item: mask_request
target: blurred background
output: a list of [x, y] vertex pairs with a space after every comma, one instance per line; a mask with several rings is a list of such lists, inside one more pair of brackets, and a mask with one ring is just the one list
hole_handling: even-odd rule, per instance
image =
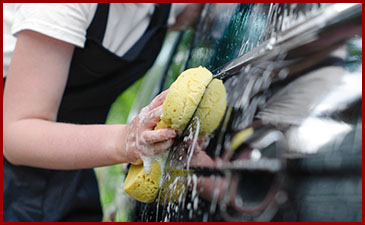
[[[186, 69], [202, 65], [212, 71], [215, 76], [223, 80], [227, 90], [228, 107], [222, 124], [206, 143], [206, 152], [212, 158], [221, 157], [227, 159], [223, 167], [217, 170], [197, 169], [193, 176], [197, 179], [213, 177], [217, 180], [225, 178], [226, 188], [216, 190], [234, 198], [234, 204], [213, 198], [209, 200], [200, 198], [190, 191], [183, 202], [172, 204], [163, 203], [143, 204], [137, 203], [122, 190], [127, 169], [125, 164], [95, 169], [98, 178], [105, 221], [337, 221], [362, 221], [362, 28], [362, 4], [303, 3], [299, 4], [259, 3], [205, 4], [197, 28], [178, 32], [169, 32], [156, 62], [146, 75], [118, 97], [111, 108], [107, 120], [108, 124], [127, 123], [161, 91], [167, 89], [180, 73]], [[236, 148], [229, 147], [236, 134], [252, 128], [249, 136], [239, 140]], [[139, 212], [138, 220], [133, 216]]]

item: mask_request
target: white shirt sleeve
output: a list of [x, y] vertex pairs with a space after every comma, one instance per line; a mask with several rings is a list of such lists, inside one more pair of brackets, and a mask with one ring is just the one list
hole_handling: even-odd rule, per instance
[[15, 10], [15, 5], [10, 3], [4, 3], [3, 6], [3, 78], [7, 76], [8, 70], [10, 65], [12, 54], [16, 44], [16, 38], [12, 35], [11, 34], [11, 27], [13, 23]]
[[64, 41], [79, 47], [83, 47], [86, 39], [86, 31], [91, 22], [96, 10], [97, 3], [24, 3], [16, 5], [16, 13], [14, 23], [11, 30], [12, 34], [16, 36], [19, 31], [26, 30], [32, 30], [38, 32], [56, 39]]

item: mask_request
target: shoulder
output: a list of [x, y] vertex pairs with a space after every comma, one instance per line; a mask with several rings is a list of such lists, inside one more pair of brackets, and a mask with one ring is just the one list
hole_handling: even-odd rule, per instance
[[97, 3], [25, 3], [21, 4], [16, 4], [15, 9], [15, 16], [12, 28], [12, 32], [15, 36], [19, 31], [29, 29], [60, 40], [73, 44], [80, 47], [83, 47], [86, 37], [85, 39], [86, 30], [90, 23], [95, 13], [97, 7]]

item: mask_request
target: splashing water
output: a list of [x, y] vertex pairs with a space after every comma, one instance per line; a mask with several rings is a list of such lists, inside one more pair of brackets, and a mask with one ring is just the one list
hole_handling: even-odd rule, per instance
[[[313, 16], [325, 8], [329, 4], [274, 4], [259, 5], [236, 4], [223, 15], [214, 19], [214, 12], [220, 12], [223, 6], [208, 5], [204, 12], [205, 17], [199, 26], [203, 31], [216, 26], [214, 32], [210, 29], [211, 37], [204, 36], [204, 32], [199, 31], [196, 46], [190, 66], [197, 66], [193, 63], [209, 65], [210, 69], [218, 67], [233, 58], [247, 53], [265, 41], [266, 45], [264, 50], [273, 50], [277, 41], [275, 34], [285, 31]], [[170, 166], [183, 171], [178, 177], [170, 169], [165, 178], [161, 183], [161, 187], [167, 184], [169, 191], [164, 194], [161, 190], [157, 202], [152, 206], [156, 208], [152, 217], [148, 212], [152, 208], [147, 206], [143, 211], [143, 221], [204, 221], [234, 219], [228, 212], [229, 205], [232, 204], [232, 180], [237, 179], [237, 174], [228, 170], [224, 170], [222, 175], [211, 175], [205, 178], [210, 179], [213, 183], [212, 191], [208, 202], [200, 196], [205, 190], [198, 185], [204, 178], [189, 172], [194, 155], [194, 149], [198, 145], [199, 121], [195, 120], [194, 125], [190, 124], [188, 128], [187, 136], [171, 150], [175, 153], [166, 164], [165, 173]], [[205, 149], [208, 155], [215, 159], [222, 156], [230, 147], [232, 137], [237, 131], [247, 128], [254, 121], [258, 111], [266, 106], [266, 100], [271, 97], [276, 87], [272, 85], [275, 81], [291, 78], [290, 69], [284, 66], [287, 52], [280, 52], [276, 58], [246, 65], [236, 75], [224, 80], [224, 85], [228, 91], [227, 99], [228, 106], [225, 117], [218, 130], [207, 141]], [[244, 198], [234, 198], [235, 209], [243, 205]], [[277, 209], [273, 208], [271, 212], [265, 212], [266, 218], [262, 217], [257, 220], [268, 220]], [[243, 221], [251, 219], [239, 214], [238, 218]], [[217, 18], [227, 18], [233, 21], [217, 21]], [[250, 181], [243, 179], [243, 184], [248, 185]], [[234, 54], [226, 53], [234, 49]], [[255, 148], [255, 152], [265, 155]], [[174, 197], [177, 201], [168, 201]], [[216, 213], [219, 210], [223, 218]], [[240, 44], [233, 44], [237, 39]], [[228, 27], [237, 29], [229, 31]], [[232, 36], [234, 36], [234, 41], [230, 43]], [[208, 49], [209, 45], [216, 49]], [[227, 40], [220, 42], [220, 38]], [[201, 57], [199, 60], [193, 57]]]

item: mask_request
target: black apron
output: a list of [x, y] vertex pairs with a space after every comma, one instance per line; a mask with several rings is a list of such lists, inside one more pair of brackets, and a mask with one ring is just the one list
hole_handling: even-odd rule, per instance
[[[58, 115], [58, 121], [80, 124], [97, 124], [104, 123], [111, 104], [121, 92], [128, 88], [131, 84], [143, 76], [152, 65], [160, 50], [167, 28], [167, 21], [170, 9], [170, 4], [156, 4], [150, 23], [142, 37], [121, 58], [103, 47], [102, 43], [108, 19], [109, 9], [109, 4], [98, 4], [95, 15], [87, 31], [87, 38], [84, 48], [75, 48], [70, 68], [68, 80]], [[93, 169], [73, 170], [52, 170], [21, 166], [15, 166], [11, 164], [3, 156], [3, 215], [4, 221], [102, 221], [102, 211], [100, 203], [98, 186]]]

